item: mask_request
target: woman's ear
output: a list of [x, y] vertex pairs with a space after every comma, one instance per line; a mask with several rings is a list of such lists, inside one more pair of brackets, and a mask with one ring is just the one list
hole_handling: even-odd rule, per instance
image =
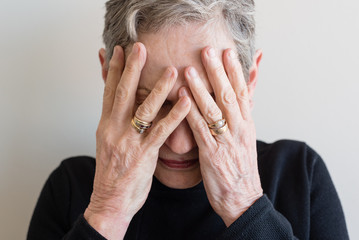
[[104, 48], [101, 48], [99, 51], [99, 58], [101, 66], [102, 72], [102, 77], [105, 83], [106, 83], [107, 76], [108, 72], [108, 67], [106, 61], [106, 52]]
[[253, 63], [253, 64], [249, 71], [249, 78], [247, 84], [248, 91], [250, 104], [251, 109], [253, 108], [253, 104], [254, 90], [255, 90], [258, 78], [259, 65], [261, 61], [262, 57], [262, 50], [257, 50], [254, 56]]

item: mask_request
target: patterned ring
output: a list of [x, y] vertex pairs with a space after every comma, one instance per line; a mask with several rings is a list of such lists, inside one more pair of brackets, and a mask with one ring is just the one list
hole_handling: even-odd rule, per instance
[[143, 129], [147, 129], [151, 127], [152, 126], [152, 122], [146, 122], [141, 120], [134, 116], [133, 119], [134, 123], [139, 127]]
[[152, 122], [146, 122], [141, 120], [134, 116], [132, 120], [131, 119], [131, 124], [135, 129], [138, 133], [142, 134], [143, 133], [147, 130], [152, 126]]

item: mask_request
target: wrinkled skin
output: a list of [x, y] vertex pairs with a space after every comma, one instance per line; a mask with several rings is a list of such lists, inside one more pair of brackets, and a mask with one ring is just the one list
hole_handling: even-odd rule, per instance
[[[248, 85], [245, 81], [241, 67], [235, 52], [235, 46], [227, 33], [222, 29], [223, 33], [216, 38], [209, 30], [196, 35], [198, 26], [192, 26], [191, 30], [178, 28], [170, 32], [153, 34], [142, 34], [139, 40], [143, 43], [135, 43], [132, 48], [126, 49], [126, 55], [120, 46], [116, 46], [107, 70], [104, 50], [99, 51], [105, 83], [103, 110], [97, 132], [96, 169], [93, 192], [90, 203], [84, 215], [89, 224], [108, 239], [122, 239], [132, 218], [143, 205], [148, 195], [154, 174], [164, 185], [175, 188], [186, 188], [194, 186], [203, 179], [206, 192], [211, 205], [227, 226], [231, 225], [238, 218], [263, 194], [258, 174], [255, 129], [251, 114], [251, 100], [256, 82], [257, 69], [262, 53], [257, 52]], [[158, 163], [158, 157], [164, 157], [177, 160], [199, 159], [199, 165], [188, 170], [180, 171], [167, 169]], [[129, 124], [134, 113], [141, 120], [154, 123], [151, 129], [141, 135]], [[225, 117], [229, 129], [221, 135], [212, 136], [207, 125]]]
[[[223, 57], [224, 67], [213, 48], [207, 47], [202, 52], [202, 60], [207, 72], [217, 100], [214, 101], [199, 78], [195, 69], [190, 67], [185, 70], [190, 91], [182, 88], [179, 96], [191, 96], [191, 110], [187, 117], [199, 148], [199, 156], [203, 180], [208, 198], [212, 207], [228, 226], [232, 223], [262, 195], [262, 190], [257, 165], [257, 159], [255, 129], [251, 114], [247, 87], [238, 61], [235, 53], [229, 49], [224, 52]], [[206, 124], [214, 122], [224, 117], [228, 123], [228, 131], [218, 136], [212, 136]]]

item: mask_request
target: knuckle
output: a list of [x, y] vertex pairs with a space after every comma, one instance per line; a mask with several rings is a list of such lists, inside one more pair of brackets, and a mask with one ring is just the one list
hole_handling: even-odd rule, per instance
[[168, 115], [170, 121], [173, 122], [173, 121], [176, 122], [182, 119], [182, 113], [176, 109], [174, 108], [173, 108], [169, 115], [169, 117]]
[[96, 131], [96, 139], [100, 139], [102, 136], [102, 130], [99, 126]]
[[247, 98], [248, 98], [248, 92], [247, 88], [245, 88], [240, 91], [240, 96]]
[[208, 131], [208, 126], [207, 121], [206, 123], [204, 119], [200, 119], [202, 120], [197, 121], [196, 127], [197, 131], [202, 133], [206, 131]]
[[168, 131], [168, 127], [165, 121], [160, 121], [156, 126], [151, 132], [152, 138], [153, 141], [150, 142], [156, 143], [156, 142], [161, 140], [167, 133]]
[[168, 125], [166, 121], [162, 121], [164, 122], [160, 122], [157, 127], [156, 131], [160, 136], [166, 134], [168, 131]]
[[142, 119], [150, 116], [153, 111], [152, 110], [153, 108], [150, 103], [149, 103], [145, 101], [145, 102], [140, 105], [137, 110], [136, 115], [138, 118]]
[[115, 92], [115, 88], [114, 90], [113, 88], [109, 86], [105, 86], [103, 95], [104, 99], [112, 98]]
[[166, 90], [165, 91], [165, 86], [162, 85], [164, 84], [160, 84], [160, 86], [157, 86], [151, 90], [151, 92], [149, 96], [152, 99], [161, 99], [163, 95], [164, 95]]
[[164, 92], [164, 88], [163, 84], [160, 84], [154, 88], [151, 92], [152, 95], [154, 95], [154, 97], [158, 97], [159, 96]]
[[243, 102], [249, 101], [249, 100], [248, 96], [247, 91], [246, 89], [242, 89], [242, 91], [241, 89], [237, 95], [238, 99]]
[[220, 110], [217, 106], [211, 106], [213, 107], [208, 107], [206, 111], [206, 116], [212, 120], [215, 121], [221, 118], [222, 114]]
[[102, 130], [102, 140], [104, 144], [108, 145], [112, 145], [113, 143], [113, 135], [108, 127]]
[[254, 144], [255, 142], [254, 137], [247, 133], [246, 135], [241, 138], [241, 143], [245, 149], [251, 149], [251, 148]]
[[105, 119], [103, 118], [101, 118], [101, 119], [98, 126], [96, 130], [96, 137], [97, 139], [101, 139], [104, 134], [106, 127], [107, 124]]
[[213, 142], [208, 138], [209, 130], [207, 122], [203, 119], [197, 120], [193, 130], [198, 133], [200, 140], [204, 145], [206, 149], [208, 149], [210, 156], [213, 149]]
[[114, 59], [111, 59], [109, 63], [109, 71], [115, 71], [120, 69], [120, 65], [118, 61]]
[[112, 151], [114, 147], [112, 135], [104, 133], [101, 133], [101, 136], [98, 141], [99, 144], [97, 146], [98, 149], [97, 150], [104, 153], [108, 153], [112, 152]]
[[206, 99], [206, 98], [208, 94], [208, 93], [207, 89], [206, 89], [202, 87], [201, 87], [197, 89], [198, 94], [202, 99]]
[[105, 136], [103, 136], [102, 144], [106, 150], [112, 149], [113, 147], [113, 143], [112, 138], [109, 134], [105, 134]]
[[116, 93], [116, 99], [118, 103], [123, 103], [127, 101], [129, 96], [129, 93], [127, 88], [121, 85], [120, 84], [117, 88]]
[[223, 91], [223, 101], [226, 105], [227, 104], [231, 105], [236, 103], [237, 99], [236, 95], [233, 90], [229, 89], [227, 89]]
[[156, 87], [150, 92], [152, 93], [156, 96], [160, 96], [164, 94], [169, 91], [169, 86], [168, 82], [162, 82], [161, 84], [157, 84]]
[[220, 78], [224, 77], [226, 75], [223, 67], [221, 64], [218, 64], [213, 67], [213, 71], [216, 76]]
[[130, 75], [134, 74], [136, 73], [138, 69], [137, 68], [137, 64], [134, 62], [128, 62], [128, 64], [126, 66], [125, 71]]

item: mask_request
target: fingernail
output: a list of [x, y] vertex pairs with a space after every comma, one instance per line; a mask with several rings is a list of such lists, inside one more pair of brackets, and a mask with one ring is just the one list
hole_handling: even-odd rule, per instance
[[192, 67], [190, 67], [189, 72], [190, 77], [195, 78], [197, 77], [197, 73], [195, 69]]
[[171, 68], [167, 68], [165, 73], [165, 77], [167, 78], [171, 77], [172, 73], [172, 69]]
[[133, 46], [132, 52], [133, 54], [137, 54], [139, 50], [138, 44], [136, 42]]
[[118, 52], [117, 48], [116, 47], [115, 45], [113, 52], [113, 57], [116, 57]]
[[116, 59], [115, 60], [119, 58], [118, 56], [119, 54], [118, 48], [115, 46], [113, 50], [112, 57], [112, 59]]
[[215, 50], [213, 48], [209, 48], [207, 51], [208, 56], [211, 58], [215, 57], [216, 55]]
[[179, 96], [179, 97], [188, 96], [189, 96], [189, 95], [185, 87], [183, 87], [180, 89]]
[[237, 57], [233, 50], [230, 50], [229, 53], [229, 57], [232, 59], [236, 59]]

